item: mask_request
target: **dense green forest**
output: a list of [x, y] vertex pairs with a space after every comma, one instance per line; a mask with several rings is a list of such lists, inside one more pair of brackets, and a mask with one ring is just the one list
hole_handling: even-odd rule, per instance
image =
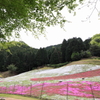
[[[34, 69], [39, 68], [45, 65], [50, 66], [55, 64], [54, 68], [57, 64], [64, 64], [72, 61], [79, 60], [83, 58], [87, 58], [93, 56], [100, 56], [100, 34], [96, 34], [91, 38], [89, 38], [84, 41], [80, 38], [74, 37], [67, 40], [64, 39], [61, 44], [50, 46], [49, 46], [45, 48], [36, 49], [28, 46], [28, 45], [21, 41], [19, 42], [13, 41], [6, 46], [8, 46], [8, 50], [4, 48], [3, 47], [0, 51], [0, 70], [1, 72], [9, 70], [12, 72], [20, 73], [28, 71]], [[6, 43], [7, 45], [7, 42]]]

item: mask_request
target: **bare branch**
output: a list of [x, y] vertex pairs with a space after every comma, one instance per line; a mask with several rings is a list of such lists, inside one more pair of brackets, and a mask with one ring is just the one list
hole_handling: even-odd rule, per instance
[[81, 9], [87, 6], [88, 7], [92, 6], [92, 8], [90, 9], [92, 9], [90, 14], [86, 19], [85, 21], [89, 20], [93, 14], [95, 10], [99, 13], [100, 12], [97, 6], [97, 5], [100, 0], [94, 0], [92, 1], [90, 0], [86, 3], [80, 8], [78, 9]]
[[[98, 0], [96, 0], [96, 2], [92, 2], [90, 3], [95, 3], [94, 7], [92, 11], [88, 17], [87, 19], [91, 19], [90, 18], [95, 10], [97, 10], [98, 12], [96, 5], [97, 7], [97, 4]], [[95, 1], [95, 0], [94, 0], [94, 1]]]

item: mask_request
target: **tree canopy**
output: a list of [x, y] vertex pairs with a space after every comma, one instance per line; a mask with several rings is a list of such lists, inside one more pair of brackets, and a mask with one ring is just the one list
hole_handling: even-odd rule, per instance
[[[65, 6], [70, 10], [74, 10], [74, 9], [77, 5], [77, 0], [0, 0], [0, 38], [4, 38], [8, 36], [12, 36], [12, 32], [14, 31], [15, 32], [16, 30], [16, 34], [14, 35], [18, 36], [19, 34], [18, 32], [22, 29], [28, 30], [29, 31], [33, 31], [33, 34], [34, 36], [39, 34], [42, 33], [45, 28], [45, 26], [49, 26], [58, 24], [63, 25], [63, 24], [65, 21], [65, 20], [61, 14], [61, 12], [60, 12]], [[83, 0], [79, 0], [80, 4]]]
[[[6, 41], [5, 45], [6, 43], [9, 47], [10, 52], [6, 51], [6, 48], [2, 48], [0, 51], [0, 70], [1, 72], [9, 70], [12, 72], [16, 71], [16, 74], [22, 73], [23, 72], [32, 70], [38, 68], [40, 68], [46, 65], [46, 66], [51, 67], [55, 67], [53, 68], [59, 67], [68, 63], [72, 61], [78, 60], [80, 59], [87, 58], [92, 56], [96, 56], [100, 57], [100, 46], [92, 44], [90, 44], [90, 39], [86, 39], [84, 42], [81, 38], [79, 38], [74, 37], [67, 40], [64, 39], [62, 43], [60, 44], [51, 46], [44, 48], [37, 49], [29, 47], [28, 45], [21, 41], [19, 42], [12, 41], [9, 45]], [[100, 34], [97, 34], [91, 38], [94, 39], [94, 37], [98, 37], [99, 35]], [[64, 55], [63, 53], [64, 50]], [[64, 57], [64, 61], [63, 59]]]
[[100, 34], [95, 34], [92, 38], [91, 43], [90, 41], [91, 45], [95, 45], [100, 47]]
[[91, 46], [90, 45], [90, 50], [93, 56], [100, 56], [100, 34], [95, 34], [92, 38], [90, 42]]

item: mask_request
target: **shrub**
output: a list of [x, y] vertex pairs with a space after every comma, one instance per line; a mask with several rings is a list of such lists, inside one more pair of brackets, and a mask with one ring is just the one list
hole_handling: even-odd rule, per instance
[[81, 58], [87, 58], [91, 57], [91, 52], [89, 51], [81, 51]]
[[90, 49], [89, 49], [93, 57], [94, 56], [99, 56], [100, 58], [100, 47], [95, 45], [91, 45]]
[[11, 65], [8, 65], [7, 69], [11, 72], [13, 73], [14, 72], [18, 69], [17, 68], [14, 64], [9, 64]]
[[49, 67], [57, 68], [65, 65], [69, 63], [67, 62], [63, 63], [55, 64], [47, 64], [48, 68]]
[[81, 56], [79, 52], [73, 52], [71, 56], [71, 58], [73, 61], [78, 60], [82, 59], [81, 58]]

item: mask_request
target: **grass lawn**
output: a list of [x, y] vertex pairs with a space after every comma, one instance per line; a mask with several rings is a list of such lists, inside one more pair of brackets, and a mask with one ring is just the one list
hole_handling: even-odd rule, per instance
[[92, 57], [90, 58], [82, 59], [78, 61], [74, 61], [69, 63], [70, 64], [66, 64], [68, 65], [81, 64], [87, 64], [100, 65], [100, 57]]
[[0, 94], [0, 97], [5, 97], [18, 99], [25, 100], [41, 100], [36, 98], [30, 97], [29, 97], [18, 95], [6, 94]]

